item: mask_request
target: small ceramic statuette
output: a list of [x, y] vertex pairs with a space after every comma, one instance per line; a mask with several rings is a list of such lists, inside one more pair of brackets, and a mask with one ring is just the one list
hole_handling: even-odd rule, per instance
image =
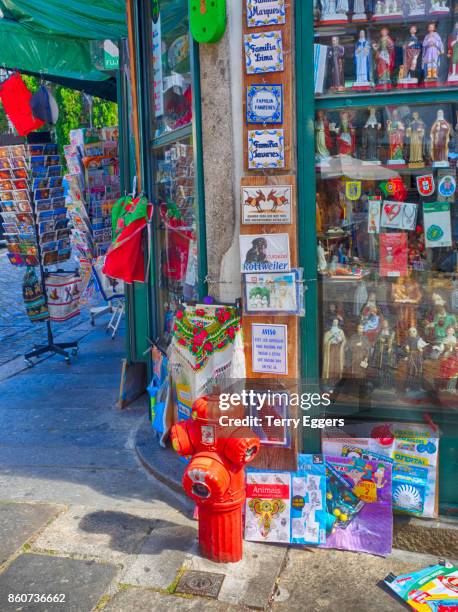
[[349, 0], [322, 0], [322, 6], [321, 21], [322, 23], [331, 24], [348, 23]]
[[437, 117], [431, 127], [430, 134], [430, 143], [431, 157], [434, 167], [448, 167], [449, 163], [448, 159], [449, 153], [449, 146], [452, 135], [452, 126], [445, 118], [443, 109], [439, 109], [437, 112]]
[[378, 42], [373, 42], [372, 47], [374, 52], [377, 87], [386, 89], [392, 87], [392, 79], [395, 62], [395, 47], [393, 39], [390, 37], [388, 28], [383, 27], [381, 30]]
[[422, 67], [424, 71], [425, 81], [425, 85], [435, 85], [438, 81], [438, 75], [441, 57], [445, 51], [443, 42], [440, 36], [437, 32], [435, 23], [430, 23], [428, 26], [428, 32], [423, 40], [422, 51]]
[[417, 35], [417, 26], [411, 25], [409, 32], [409, 37], [405, 42], [403, 46], [403, 63], [399, 71], [398, 86], [414, 86], [418, 84], [418, 74], [420, 63], [420, 58], [422, 51], [422, 46]]
[[447, 82], [451, 84], [458, 84], [458, 23], [456, 23], [452, 33], [449, 37], [448, 42], [449, 73], [448, 77]]
[[355, 65], [356, 79], [353, 85], [353, 89], [368, 90], [373, 87], [372, 76], [372, 51], [370, 43], [367, 39], [365, 30], [360, 30], [357, 42], [356, 42], [354, 55], [355, 59]]

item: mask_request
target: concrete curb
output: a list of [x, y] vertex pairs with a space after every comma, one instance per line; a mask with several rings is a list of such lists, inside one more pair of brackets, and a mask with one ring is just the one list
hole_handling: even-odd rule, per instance
[[149, 420], [146, 420], [137, 430], [135, 435], [134, 446], [137, 457], [145, 470], [161, 482], [185, 497], [181, 482], [186, 465], [170, 447], [162, 448], [154, 438], [156, 434], [152, 429]]

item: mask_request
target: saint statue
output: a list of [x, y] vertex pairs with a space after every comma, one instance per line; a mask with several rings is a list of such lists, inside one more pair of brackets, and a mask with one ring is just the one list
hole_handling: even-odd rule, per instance
[[413, 326], [409, 328], [404, 348], [406, 353], [407, 369], [407, 390], [421, 390], [421, 383], [423, 371], [423, 352], [428, 343], [427, 343], [419, 336], [417, 328]]
[[348, 21], [347, 13], [349, 12], [349, 0], [322, 0], [322, 9], [321, 20], [325, 22], [328, 21]]
[[372, 364], [378, 373], [378, 380], [382, 387], [390, 388], [393, 384], [395, 370], [397, 366], [397, 355], [395, 337], [395, 332], [391, 330], [389, 322], [385, 319], [382, 323], [381, 329], [376, 339], [372, 359]]
[[447, 3], [448, 0], [431, 0], [431, 5], [429, 13], [432, 14], [444, 14], [449, 13], [450, 10]]
[[426, 82], [437, 82], [438, 78], [438, 73], [441, 56], [445, 53], [444, 45], [440, 36], [437, 32], [435, 23], [430, 23], [428, 26], [428, 32], [423, 40], [422, 51], [422, 69], [423, 67]]
[[361, 311], [361, 324], [363, 327], [363, 332], [372, 344], [373, 344], [381, 328], [383, 318], [379, 308], [376, 302], [376, 292], [370, 292], [366, 303]]
[[437, 117], [432, 126], [430, 131], [431, 145], [431, 158], [434, 164], [444, 166], [448, 165], [449, 145], [452, 134], [452, 127], [445, 118], [443, 109], [439, 109], [437, 112]]
[[448, 42], [449, 73], [448, 78], [448, 83], [458, 83], [458, 23], [456, 23], [452, 33], [449, 37]]
[[404, 151], [405, 129], [404, 123], [400, 120], [399, 115], [397, 110], [394, 110], [391, 119], [387, 120], [386, 127], [389, 143], [389, 157], [388, 164], [393, 163], [404, 163]]
[[411, 25], [409, 32], [409, 37], [403, 47], [403, 67], [404, 74], [402, 79], [400, 79], [400, 83], [405, 82], [418, 82], [418, 76], [419, 58], [421, 54], [422, 47], [417, 35], [417, 26]]
[[329, 126], [325, 113], [321, 109], [317, 113], [317, 118], [315, 122], [316, 155], [318, 161], [320, 160], [324, 160], [330, 157], [331, 153], [330, 154], [331, 140]]
[[323, 367], [322, 378], [328, 381], [338, 382], [342, 377], [344, 366], [344, 362], [346, 343], [346, 338], [343, 330], [339, 327], [339, 323], [338, 319], [334, 319], [331, 328], [324, 334], [323, 343]]
[[431, 342], [438, 344], [442, 343], [447, 336], [447, 329], [451, 328], [455, 329], [457, 325], [457, 320], [455, 315], [447, 312], [445, 307], [446, 303], [445, 299], [439, 294], [435, 293], [432, 297], [434, 307], [434, 311], [430, 321], [426, 323], [427, 339]]
[[372, 47], [374, 51], [375, 58], [377, 82], [380, 85], [391, 86], [392, 82], [391, 79], [395, 61], [395, 47], [393, 39], [390, 37], [388, 28], [385, 27], [381, 29], [380, 36], [378, 43], [373, 42]]
[[377, 119], [375, 107], [369, 107], [369, 116], [363, 128], [362, 142], [364, 159], [368, 161], [378, 161], [378, 149], [382, 125]]
[[354, 0], [353, 11], [352, 22], [358, 21], [366, 21], [367, 19], [366, 6], [365, 0]]
[[348, 112], [342, 111], [340, 114], [340, 125], [335, 130], [337, 137], [337, 143], [338, 153], [342, 155], [350, 155], [354, 154], [356, 147], [356, 135], [355, 130], [350, 121], [350, 116]]
[[424, 164], [424, 148], [425, 128], [425, 124], [420, 117], [418, 112], [414, 111], [412, 115], [412, 119], [409, 123], [406, 133], [407, 137], [409, 140], [409, 165], [413, 167], [422, 167]]
[[349, 354], [349, 376], [353, 379], [365, 379], [369, 363], [369, 359], [371, 351], [371, 345], [364, 332], [363, 326], [360, 323], [357, 327], [357, 331], [350, 337], [347, 345], [347, 349]]
[[414, 279], [406, 277], [399, 277], [396, 282], [392, 284], [392, 299], [395, 307], [397, 318], [397, 323], [396, 334], [398, 344], [403, 344], [406, 338], [409, 329], [416, 326], [417, 319], [416, 316], [418, 305], [422, 298], [422, 293], [419, 284]]
[[328, 61], [330, 66], [331, 84], [331, 89], [337, 91], [344, 91], [345, 87], [344, 72], [344, 57], [345, 51], [344, 47], [340, 44], [339, 37], [333, 35], [331, 45], [328, 52]]
[[425, 15], [425, 0], [407, 0], [408, 12], [408, 17], [412, 16]]
[[356, 80], [354, 86], [371, 86], [371, 47], [369, 42], [366, 37], [366, 32], [362, 29], [359, 33], [359, 38], [355, 47], [355, 56]]

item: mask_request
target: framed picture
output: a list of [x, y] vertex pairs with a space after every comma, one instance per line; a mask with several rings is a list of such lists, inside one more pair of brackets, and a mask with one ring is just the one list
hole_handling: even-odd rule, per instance
[[268, 273], [244, 274], [245, 292], [245, 312], [252, 315], [259, 314], [276, 313], [299, 314], [300, 310], [300, 289], [301, 281], [298, 269], [287, 273]]

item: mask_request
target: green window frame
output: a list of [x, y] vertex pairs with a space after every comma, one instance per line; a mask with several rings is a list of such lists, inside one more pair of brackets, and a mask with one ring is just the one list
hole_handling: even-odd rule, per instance
[[[156, 150], [187, 137], [192, 137], [195, 168], [195, 184], [197, 204], [198, 293], [200, 300], [207, 295], [207, 268], [205, 212], [205, 195], [202, 142], [202, 125], [199, 48], [189, 32], [190, 39], [192, 86], [192, 101], [193, 119], [190, 124], [156, 138], [154, 136], [154, 126], [151, 118], [154, 114], [151, 94], [153, 86], [151, 47], [152, 3], [136, 0], [134, 7], [134, 24], [138, 72], [137, 83], [139, 106], [139, 127], [141, 147], [141, 174], [143, 178], [143, 190], [153, 201], [156, 193], [154, 177], [157, 160]], [[152, 260], [149, 270], [146, 288], [136, 287], [134, 303], [136, 306], [134, 314], [136, 344], [148, 348], [146, 337], [155, 340], [160, 336], [157, 266]], [[151, 232], [151, 253], [156, 253], [157, 243], [156, 231]], [[146, 359], [150, 376], [151, 364], [150, 358], [142, 356], [137, 347], [136, 355], [138, 360]]]

